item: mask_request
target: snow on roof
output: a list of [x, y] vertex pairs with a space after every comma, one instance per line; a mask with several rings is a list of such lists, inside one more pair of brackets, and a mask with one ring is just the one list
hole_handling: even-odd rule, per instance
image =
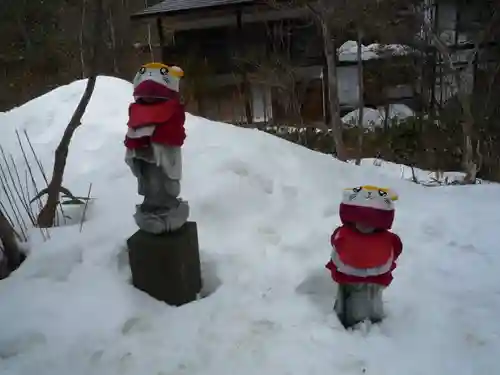
[[221, 7], [230, 5], [254, 2], [256, 0], [166, 0], [154, 5], [132, 15], [132, 17], [150, 16], [177, 12], [198, 9], [216, 7]]
[[[386, 45], [376, 43], [366, 46], [362, 45], [362, 60], [378, 59], [387, 56], [401, 56], [407, 54], [409, 51], [409, 47], [403, 45], [395, 44], [390, 44]], [[339, 57], [339, 61], [357, 61], [357, 42], [351, 40], [346, 42], [338, 48]]]
[[[385, 107], [381, 106], [376, 109], [365, 107], [363, 111], [363, 124], [365, 128], [379, 127], [383, 126], [386, 113]], [[402, 120], [415, 115], [414, 111], [411, 108], [404, 104], [390, 104], [389, 107], [388, 116], [389, 120]], [[359, 114], [359, 109], [355, 109], [345, 115], [342, 119], [343, 123], [349, 126], [357, 125]]]

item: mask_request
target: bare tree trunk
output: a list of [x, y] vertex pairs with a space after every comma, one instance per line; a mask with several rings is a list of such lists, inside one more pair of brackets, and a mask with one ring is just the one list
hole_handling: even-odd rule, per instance
[[[18, 268], [22, 261], [22, 254], [19, 248], [19, 246], [15, 238], [15, 232], [9, 221], [7, 219], [2, 211], [0, 209], [0, 239], [7, 262], [7, 270], [4, 269], [4, 275], [0, 274], [0, 279], [7, 276], [11, 272]], [[2, 266], [0, 263], [0, 267]]]
[[462, 128], [464, 139], [464, 151], [463, 164], [466, 174], [464, 181], [466, 183], [472, 183], [476, 181], [476, 177], [479, 167], [474, 157], [474, 149], [472, 143], [475, 121], [471, 107], [471, 100], [470, 95], [468, 95], [460, 89], [458, 95], [463, 109]]
[[[462, 77], [460, 73], [455, 67], [450, 53], [444, 44], [437, 42], [436, 44], [441, 54], [445, 59], [453, 77], [457, 88], [457, 96], [462, 108], [462, 119], [461, 123], [464, 142], [463, 145], [463, 157], [462, 161], [464, 170], [466, 174], [464, 181], [466, 183], [473, 183], [476, 179], [476, 175], [479, 167], [474, 160], [474, 148], [472, 143], [475, 121], [472, 111], [471, 98], [468, 92], [467, 85], [462, 81]], [[472, 62], [470, 59], [467, 70], [470, 66]]]
[[358, 122], [357, 126], [358, 130], [357, 145], [357, 152], [356, 165], [360, 165], [363, 151], [363, 147], [364, 125], [363, 121], [364, 119], [364, 77], [363, 70], [362, 47], [363, 34], [362, 29], [358, 27], [357, 34], [358, 34], [357, 47], [357, 64], [358, 86]]
[[119, 71], [117, 61], [117, 56], [116, 37], [115, 30], [112, 11], [111, 6], [109, 8], [109, 13], [108, 22], [110, 30], [110, 35], [113, 52], [113, 69], [115, 74], [119, 74]]
[[329, 104], [331, 112], [329, 127], [331, 128], [337, 159], [344, 161], [347, 159], [342, 132], [342, 122], [340, 116], [340, 107], [338, 93], [338, 80], [335, 60], [336, 52], [335, 46], [327, 19], [322, 18], [321, 15], [317, 15], [318, 20], [321, 24], [324, 52], [326, 60], [327, 70], [328, 92]]
[[[155, 61], [154, 55], [154, 51], [152, 45], [152, 39], [151, 26], [149, 22], [147, 24], [147, 39], [149, 48], [150, 56], [152, 62]], [[148, 0], [145, 0], [145, 8], [148, 8], [149, 4], [148, 5]], [[161, 45], [161, 49], [162, 48], [165, 46]], [[162, 62], [165, 63], [165, 61]]]
[[77, 128], [81, 125], [81, 121], [91, 97], [96, 83], [98, 67], [97, 64], [100, 51], [100, 38], [102, 34], [103, 24], [103, 0], [94, 0], [95, 2], [93, 33], [91, 42], [92, 46], [92, 59], [90, 65], [90, 74], [85, 91], [71, 119], [55, 152], [55, 158], [52, 177], [48, 187], [48, 194], [47, 201], [38, 216], [37, 220], [39, 227], [53, 227], [56, 213], [56, 209], [59, 202], [59, 195], [63, 180], [70, 143], [73, 135]]
[[148, 44], [149, 48], [151, 61], [155, 61], [154, 55], [154, 51], [152, 45], [152, 39], [151, 26], [149, 23], [147, 26], [148, 42]]
[[81, 25], [79, 38], [80, 48], [80, 56], [82, 71], [82, 78], [83, 80], [86, 76], [85, 71], [86, 69], [85, 65], [84, 48], [84, 32], [85, 28], [86, 6], [86, 0], [82, 0], [82, 12]]
[[[457, 96], [463, 111], [461, 124], [462, 128], [464, 142], [463, 147], [463, 167], [466, 174], [464, 179], [464, 183], [474, 183], [476, 180], [476, 176], [480, 166], [478, 162], [482, 160], [482, 156], [477, 152], [477, 158], [474, 157], [473, 132], [475, 125], [475, 120], [472, 112], [471, 99], [467, 89], [471, 86], [469, 82], [464, 83], [459, 71], [454, 64], [450, 51], [446, 45], [436, 33], [428, 20], [424, 20], [424, 26], [426, 31], [431, 37], [435, 44], [437, 49], [444, 59], [446, 64], [454, 79], [457, 89]], [[496, 20], [500, 13], [496, 9], [488, 25], [483, 31], [481, 36], [476, 40], [474, 48], [467, 58], [467, 70], [472, 70], [473, 63], [480, 50], [480, 44], [486, 40], [491, 31]], [[476, 150], [479, 151], [479, 144], [476, 144]]]
[[385, 132], [387, 132], [389, 128], [389, 120], [390, 104], [388, 100], [387, 96], [385, 96], [385, 100], [387, 100], [386, 104], [384, 106], [384, 118], [383, 127]]
[[489, 108], [493, 98], [493, 89], [496, 79], [497, 76], [500, 72], [500, 62], [498, 62], [496, 66], [493, 70], [493, 71], [489, 77], [488, 87], [486, 91], [486, 99], [483, 108], [482, 113], [482, 117], [485, 118], [488, 114], [488, 108]]

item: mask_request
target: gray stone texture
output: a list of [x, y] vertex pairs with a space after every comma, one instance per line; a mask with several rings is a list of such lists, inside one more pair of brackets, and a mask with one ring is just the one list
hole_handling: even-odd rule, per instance
[[147, 161], [145, 159], [136, 157], [126, 159], [127, 163], [136, 177], [138, 182], [138, 194], [144, 197], [142, 204], [136, 206], [136, 210], [134, 217], [136, 223], [141, 230], [155, 234], [177, 230], [186, 223], [189, 216], [189, 207], [188, 202], [178, 198], [180, 191], [180, 180], [170, 178], [162, 167], [153, 162]]
[[353, 283], [351, 284], [340, 284], [338, 290], [334, 309], [344, 327], [349, 328], [364, 321], [369, 321], [373, 323], [379, 323], [384, 317], [382, 294], [384, 287], [378, 284], [364, 283]]

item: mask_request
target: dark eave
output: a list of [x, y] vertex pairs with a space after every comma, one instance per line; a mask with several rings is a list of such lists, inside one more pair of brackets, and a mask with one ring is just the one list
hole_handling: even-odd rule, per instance
[[259, 0], [165, 0], [160, 3], [147, 8], [140, 12], [135, 13], [130, 16], [133, 19], [157, 17], [163, 15], [175, 15], [181, 13], [186, 13], [191, 11], [200, 10], [218, 9], [243, 4], [255, 3]]

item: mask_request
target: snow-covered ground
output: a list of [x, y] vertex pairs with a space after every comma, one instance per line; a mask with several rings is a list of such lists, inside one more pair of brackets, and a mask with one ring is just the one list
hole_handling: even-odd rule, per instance
[[[500, 219], [500, 188], [497, 184], [471, 186], [427, 188], [401, 179], [397, 173], [369, 162], [357, 168], [265, 133], [188, 116], [188, 136], [184, 154], [185, 175], [182, 194], [192, 205], [192, 217], [198, 224], [206, 298], [176, 309], [154, 300], [131, 286], [124, 241], [136, 230], [132, 216], [137, 201], [135, 181], [123, 161], [123, 138], [131, 89], [129, 82], [100, 76], [90, 107], [72, 141], [64, 185], [77, 195], [85, 195], [91, 182], [95, 199], [81, 234], [78, 224], [51, 230], [51, 240], [43, 242], [39, 231], [31, 230], [31, 254], [20, 269], [0, 284], [0, 373], [7, 375], [183, 375], [302, 375], [306, 374], [441, 375], [496, 374], [500, 364], [500, 255], [497, 232]], [[329, 235], [338, 222], [338, 205], [342, 188], [367, 183], [393, 187], [400, 194], [394, 229], [402, 238], [405, 246], [393, 284], [385, 293], [387, 320], [368, 331], [345, 332], [332, 312], [334, 287], [324, 266], [330, 254]], [[20, 160], [13, 129], [27, 129], [47, 171], [51, 168], [54, 150], [86, 84], [80, 81], [58, 89], [2, 116], [1, 143]]]
[[[375, 166], [381, 168], [381, 172], [392, 178], [401, 178], [409, 181], [413, 181], [426, 186], [437, 186], [458, 184], [462, 183], [465, 177], [465, 173], [457, 171], [453, 172], [447, 171], [429, 171], [418, 168], [412, 168], [406, 165], [402, 165], [375, 158], [366, 158], [361, 161], [362, 166], [369, 165]], [[477, 179], [476, 184], [490, 184], [494, 182]], [[354, 160], [349, 162], [354, 163]]]

